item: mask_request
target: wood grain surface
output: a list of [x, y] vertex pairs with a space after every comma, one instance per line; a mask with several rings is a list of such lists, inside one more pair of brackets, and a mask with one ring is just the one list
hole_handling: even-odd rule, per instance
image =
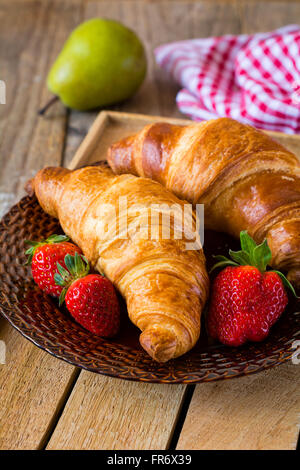
[[0, 366], [0, 449], [37, 449], [42, 447], [47, 439], [58, 414], [77, 376], [77, 372], [75, 368], [57, 359], [42, 351], [25, 339], [1, 318], [0, 323], [0, 338], [6, 343], [6, 363]]
[[[300, 379], [299, 366], [288, 364], [278, 368], [252, 376], [230, 381], [197, 385], [180, 436], [177, 449], [293, 449], [297, 445], [299, 418], [300, 390], [299, 385]], [[65, 449], [94, 448], [106, 449], [115, 448], [116, 442], [110, 433], [101, 434], [101, 430], [111, 429], [118, 442], [118, 449], [165, 449], [169, 441], [166, 425], [170, 430], [182, 405], [184, 387], [181, 388], [180, 399], [173, 394], [173, 387], [162, 390], [161, 386], [150, 386], [149, 390], [154, 392], [144, 409], [140, 409], [138, 395], [141, 389], [141, 384], [135, 384], [134, 388], [123, 382], [118, 381], [118, 391], [112, 391], [115, 382], [112, 378], [108, 381], [84, 372], [80, 377], [47, 448], [54, 449], [59, 445]], [[134, 134], [151, 122], [166, 120], [175, 124], [185, 125], [191, 122], [183, 119], [155, 117], [144, 115], [102, 111], [94, 122], [87, 137], [77, 151], [69, 166], [71, 168], [81, 167], [106, 158], [107, 150], [111, 143], [117, 141], [126, 136]], [[273, 137], [300, 156], [300, 136], [269, 132]], [[159, 414], [151, 424], [162, 431], [153, 434], [148, 422], [149, 415], [155, 415], [158, 409], [165, 410], [163, 415]], [[96, 405], [94, 398], [96, 389], [101, 389]], [[99, 417], [102, 426], [98, 429], [95, 414]], [[139, 440], [131, 431], [138, 427]], [[124, 421], [119, 419], [122, 409], [126, 416]], [[116, 403], [113, 414], [109, 413], [112, 403]], [[156, 393], [157, 388], [162, 391], [158, 402]], [[144, 434], [144, 426], [149, 429], [149, 433]], [[161, 427], [160, 416], [165, 425]], [[88, 441], [84, 440], [83, 436], [89, 436]], [[148, 388], [143, 383], [144, 391]]]
[[146, 449], [166, 449], [168, 445], [184, 396], [185, 386], [181, 385], [175, 387], [167, 385], [127, 382], [117, 379], [100, 376], [86, 372], [82, 372], [46, 449], [129, 449], [133, 450]]
[[[98, 113], [67, 112], [60, 103], [54, 106], [45, 118], [38, 118], [37, 111], [49, 98], [45, 83], [47, 71], [70, 31], [82, 20], [96, 16], [104, 16], [120, 20], [136, 31], [145, 44], [148, 61], [147, 79], [135, 97], [112, 110], [176, 117], [182, 117], [176, 108], [175, 97], [179, 88], [154, 64], [153, 49], [159, 44], [176, 40], [229, 33], [237, 34], [268, 30], [298, 21], [300, 14], [300, 2], [240, 0], [200, 1], [112, 0], [108, 1], [74, 0], [0, 0], [0, 62], [1, 78], [7, 85], [7, 105], [0, 105], [0, 210], [4, 211], [23, 194], [23, 183], [44, 165], [68, 164]], [[6, 365], [0, 365], [0, 449], [68, 448], [163, 449], [169, 446], [180, 409], [185, 399], [185, 387], [129, 383], [97, 376], [87, 372], [78, 373], [73, 367], [51, 357], [26, 341], [4, 321], [0, 319], [0, 340], [5, 340], [7, 347]], [[296, 448], [299, 420], [299, 367], [288, 364], [259, 375], [231, 381], [197, 386], [178, 443], [180, 449], [222, 448], [255, 449], [280, 448]], [[294, 140], [289, 142], [297, 152], [298, 146]]]
[[[0, 1], [1, 30], [0, 37], [1, 79], [5, 80], [7, 87], [6, 105], [0, 105], [0, 150], [1, 160], [0, 197], [6, 204], [11, 203], [23, 194], [23, 185], [38, 169], [46, 165], [59, 165], [62, 160], [66, 123], [66, 111], [60, 104], [56, 106], [46, 120], [38, 119], [37, 112], [39, 106], [48, 95], [44, 83], [46, 72], [71, 28], [75, 26], [79, 18], [78, 14], [71, 4], [62, 1], [51, 4], [47, 2], [19, 2], [17, 9], [13, 2]], [[64, 402], [64, 398], [75, 378], [74, 368], [52, 357], [27, 341], [1, 318], [0, 323], [0, 339], [6, 343], [6, 364], [0, 366], [0, 449], [34, 449], [42, 446], [54, 419]], [[18, 34], [11, 34], [14, 29]]]
[[288, 450], [295, 449], [297, 445], [299, 427], [300, 381], [299, 365], [286, 364], [279, 367], [254, 375], [217, 383], [203, 384], [196, 387], [179, 440], [177, 449], [213, 449], [230, 450], [234, 449], [265, 450]]

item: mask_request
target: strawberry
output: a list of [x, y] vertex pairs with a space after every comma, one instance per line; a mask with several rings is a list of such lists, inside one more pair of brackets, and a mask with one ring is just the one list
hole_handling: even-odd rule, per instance
[[217, 256], [218, 263], [213, 268], [228, 266], [216, 276], [213, 284], [211, 297], [206, 321], [208, 334], [212, 337], [227, 345], [234, 346], [239, 346], [248, 341], [261, 341], [268, 336], [270, 328], [279, 318], [288, 303], [288, 297], [284, 286], [290, 288], [296, 297], [295, 291], [289, 282], [280, 271], [266, 271], [267, 266], [271, 260], [271, 252], [266, 240], [258, 246], [245, 230], [240, 235], [242, 250], [237, 252], [229, 251], [231, 259], [221, 256]]
[[69, 238], [64, 235], [56, 235], [54, 234], [44, 240], [38, 241], [40, 242], [27, 240], [26, 244], [31, 246], [26, 252], [28, 256], [27, 264], [31, 263], [32, 273], [34, 280], [41, 289], [47, 293], [57, 297], [59, 297], [63, 288], [54, 282], [54, 276], [57, 272], [58, 274], [57, 263], [58, 262], [64, 265], [64, 259], [67, 254], [75, 255], [75, 252], [81, 253], [81, 249], [72, 243], [68, 242]]
[[67, 255], [65, 258], [65, 263], [66, 269], [58, 263], [58, 269], [60, 274], [55, 275], [55, 282], [64, 288], [60, 296], [60, 306], [65, 299], [67, 309], [76, 321], [89, 331], [97, 335], [105, 337], [115, 336], [119, 328], [120, 318], [120, 312], [118, 298], [113, 284], [106, 278], [99, 274], [88, 274], [89, 270], [89, 265], [86, 259], [75, 253], [75, 256]]

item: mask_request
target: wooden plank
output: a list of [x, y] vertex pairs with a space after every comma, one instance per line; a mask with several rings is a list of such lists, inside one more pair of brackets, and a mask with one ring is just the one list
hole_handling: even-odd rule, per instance
[[[106, 379], [104, 388], [102, 379], [96, 376], [83, 373], [80, 377], [68, 404], [49, 443], [48, 448], [109, 448], [128, 449], [165, 448], [172, 435], [173, 426], [181, 406], [185, 387], [171, 388], [161, 385], [129, 384], [125, 382], [118, 382], [118, 387], [113, 379]], [[233, 6], [217, 2], [217, 7], [208, 2], [199, 3], [174, 1], [170, 9], [170, 2], [142, 2], [138, 1], [114, 2], [106, 1], [96, 2], [90, 1], [85, 8], [84, 18], [99, 16], [110, 17], [121, 21], [136, 31], [145, 45], [148, 62], [147, 78], [139, 91], [132, 99], [120, 106], [113, 108], [124, 111], [166, 116], [182, 117], [178, 111], [175, 102], [175, 97], [179, 87], [174, 83], [156, 66], [153, 55], [153, 48], [164, 42], [214, 34], [221, 28], [225, 32], [238, 31], [239, 19]], [[85, 132], [91, 125], [95, 117], [95, 113], [84, 113], [72, 112], [69, 121], [72, 131], [66, 142], [65, 165], [68, 165]], [[142, 418], [136, 410], [136, 399], [143, 396], [146, 401]], [[88, 149], [92, 152], [91, 142], [87, 141], [77, 155], [75, 165], [79, 164], [82, 154]], [[82, 395], [85, 383], [89, 384], [85, 388], [88, 398], [80, 408], [80, 415], [76, 409], [82, 403]], [[111, 403], [111, 391], [114, 390], [114, 412], [110, 414], [106, 404]], [[101, 142], [103, 150], [113, 136], [106, 131], [104, 136], [105, 142]], [[145, 432], [143, 420], [149, 421], [151, 415], [151, 427]], [[168, 420], [169, 403], [172, 398], [172, 415]], [[161, 432], [162, 410], [165, 424], [165, 432]], [[147, 401], [147, 394], [153, 390], [161, 390], [151, 394], [151, 402]], [[99, 395], [97, 403], [93, 402], [95, 388]], [[100, 130], [105, 123], [100, 116], [98, 122]], [[142, 427], [143, 432], [133, 432], [137, 425]], [[103, 387], [103, 391], [99, 391], [99, 382]], [[131, 430], [132, 438], [126, 429]], [[104, 420], [104, 429], [100, 424]], [[72, 429], [67, 435], [66, 429]], [[180, 21], [180, 38], [178, 26]], [[119, 132], [118, 126], [114, 131]]]
[[76, 369], [42, 351], [35, 346], [10, 327], [4, 319], [0, 319], [0, 339], [6, 343], [6, 363], [0, 366], [0, 450], [15, 449], [37, 449], [41, 447], [46, 439], [59, 411], [63, 405], [77, 374]]
[[[181, 119], [170, 117], [153, 116], [140, 114], [110, 111], [101, 111], [92, 125], [86, 137], [80, 145], [68, 166], [71, 170], [80, 166], [93, 163], [101, 160], [105, 160], [108, 148], [113, 143], [127, 136], [133, 135], [139, 131], [145, 126], [153, 122], [166, 122], [178, 125], [193, 125], [192, 121], [185, 119]], [[300, 135], [288, 135], [283, 133], [270, 131], [264, 131], [269, 135], [300, 157]]]
[[166, 449], [176, 420], [179, 405], [183, 398], [185, 387], [143, 383], [127, 382], [117, 379], [100, 376], [87, 372], [82, 372], [80, 376], [48, 445], [46, 449], [126, 449], [130, 450], [149, 449]]
[[[2, 22], [0, 36], [1, 78], [6, 84], [6, 104], [0, 106], [0, 147], [1, 163], [0, 192], [7, 196], [12, 201], [24, 194], [23, 189], [24, 182], [33, 175], [34, 171], [48, 164], [60, 164], [64, 140], [66, 117], [66, 111], [60, 103], [54, 106], [45, 119], [38, 117], [37, 111], [49, 97], [45, 84], [47, 73], [69, 31], [79, 20], [77, 1], [53, 2], [47, 1], [40, 3], [31, 1], [19, 2], [17, 8], [14, 2], [0, 1], [0, 17], [5, 18]], [[15, 30], [19, 34], [11, 34]]]
[[[74, 27], [79, 18], [79, 7], [76, 2], [54, 1], [35, 2], [31, 1], [19, 2], [17, 6], [12, 2], [0, 1], [1, 30], [0, 35], [1, 78], [5, 80], [7, 87], [7, 98], [6, 105], [0, 105], [0, 155], [1, 161], [0, 192], [4, 194], [3, 198], [11, 204], [14, 198], [22, 195], [24, 182], [43, 166], [60, 164], [62, 155], [66, 121], [64, 108], [58, 104], [45, 119], [38, 118], [37, 111], [41, 105], [48, 97], [44, 84], [48, 69], [70, 29]], [[1, 319], [0, 324], [0, 339], [6, 343], [6, 364], [0, 366], [0, 449], [36, 449], [42, 446], [76, 377], [75, 368], [54, 358], [33, 345]]]
[[195, 390], [177, 447], [178, 450], [189, 449], [213, 449], [266, 450], [295, 449], [297, 444], [299, 425], [300, 393], [300, 367], [292, 364], [285, 364], [275, 368], [255, 375], [227, 381], [198, 385]]
[[255, 1], [249, 0], [241, 0], [239, 7], [242, 32], [248, 34], [265, 31], [271, 31], [277, 28], [290, 24], [296, 24], [300, 15], [300, 1], [270, 0]]
[[[299, 386], [300, 376], [299, 367], [288, 364], [260, 374], [228, 382], [197, 386], [182, 431], [178, 444], [178, 449], [296, 449], [300, 422], [299, 414], [300, 404]], [[268, 1], [257, 2], [249, 1], [242, 1], [238, 4], [242, 33], [251, 33], [271, 30], [290, 23], [294, 23], [300, 14], [300, 2]], [[282, 136], [273, 132], [273, 136], [300, 157], [300, 148], [298, 136]]]
[[[171, 387], [166, 385], [156, 385], [130, 382], [98, 376], [87, 372], [82, 372], [46, 449], [165, 449], [169, 444], [177, 418], [183, 402], [186, 386]], [[98, 116], [91, 130], [79, 148], [68, 168], [74, 168], [105, 158], [107, 147], [125, 133], [134, 132], [150, 121], [151, 117], [132, 114], [108, 112], [103, 111]]]
[[[137, 94], [122, 105], [114, 106], [108, 109], [154, 115], [178, 117], [183, 117], [177, 108], [175, 100], [179, 87], [161, 68], [156, 65], [153, 53], [154, 48], [163, 43], [195, 37], [203, 37], [213, 34], [238, 32], [240, 21], [236, 6], [219, 1], [209, 2], [173, 1], [170, 8], [170, 1], [148, 2], [127, 0], [126, 2], [103, 0], [99, 2], [90, 0], [85, 6], [84, 15], [86, 19], [98, 16], [109, 17], [121, 21], [136, 32], [142, 40], [146, 50], [148, 67], [146, 79]], [[86, 133], [97, 116], [97, 112], [82, 113], [78, 112], [71, 112], [69, 124], [70, 128], [66, 142], [64, 165], [68, 165]]]
[[[178, 449], [267, 448], [294, 448], [297, 438], [298, 430], [297, 425], [300, 395], [298, 391], [300, 376], [295, 366], [285, 365], [279, 368], [256, 375], [235, 380], [197, 386], [178, 444]], [[80, 377], [75, 387], [61, 419], [49, 443], [49, 449], [61, 448], [68, 449], [76, 448], [131, 449], [166, 448], [170, 440], [178, 413], [182, 405], [184, 386], [177, 397], [172, 394], [175, 387], [160, 388], [161, 393], [158, 397], [155, 391], [159, 386], [140, 384], [130, 385], [120, 381], [115, 385], [115, 379], [103, 379], [85, 372]], [[136, 132], [148, 123], [160, 120], [166, 120], [180, 124], [190, 123], [186, 120], [115, 112], [101, 112], [85, 140], [79, 149], [69, 167], [73, 168], [105, 158], [108, 146], [121, 137]], [[276, 138], [289, 148], [294, 148], [300, 157], [300, 137], [275, 133]], [[146, 397], [154, 389], [149, 406], [146, 401], [144, 414], [141, 418], [139, 407], [134, 404], [144, 392]], [[169, 416], [170, 421], [166, 421], [162, 436], [155, 431], [161, 429], [159, 409], [165, 408], [164, 417]], [[172, 406], [173, 414], [169, 415], [169, 399], [173, 399]], [[114, 414], [108, 413], [112, 403], [115, 403]], [[148, 427], [149, 413], [152, 417], [152, 427]], [[138, 416], [138, 435], [132, 431], [137, 427], [136, 416]], [[148, 435], [144, 434], [143, 424], [148, 428]], [[95, 401], [95, 389], [101, 391]], [[71, 430], [66, 434], [65, 429]], [[281, 399], [283, 403], [278, 407]]]
[[[45, 2], [18, 1], [18, 16], [14, 13], [15, 3], [0, 1], [0, 17], [5, 16], [0, 34], [0, 55], [5, 58], [3, 70], [9, 70], [4, 78], [11, 85], [8, 91], [9, 101], [9, 113], [6, 118], [7, 107], [0, 109], [0, 154], [3, 158], [0, 190], [6, 194], [20, 194], [22, 185], [18, 175], [14, 175], [16, 167], [25, 169], [27, 178], [32, 170], [40, 165], [59, 163], [64, 139], [65, 112], [61, 105], [52, 110], [45, 121], [37, 121], [35, 111], [47, 98], [43, 83], [50, 55], [54, 57], [61, 44], [62, 36], [73, 27], [74, 16], [79, 15], [77, 2]], [[151, 445], [166, 446], [183, 398], [175, 394], [180, 388], [146, 384], [130, 384], [100, 377], [84, 372], [80, 377], [79, 386], [75, 388], [63, 415], [49, 444], [49, 448], [61, 448], [55, 433], [66, 433], [63, 423], [72, 423], [73, 430], [64, 442], [65, 448], [75, 448], [78, 442], [79, 448], [108, 448], [113, 445], [117, 448], [146, 448]], [[153, 46], [165, 41], [239, 31], [240, 20], [235, 7], [222, 2], [171, 2], [156, 3], [133, 2], [129, 0], [123, 6], [120, 1], [95, 3], [87, 2], [86, 16], [110, 16], [124, 21], [148, 41], [148, 51], [150, 64], [148, 81], [133, 100], [115, 109], [133, 110], [150, 114], [179, 115], [174, 103], [178, 85], [169, 83], [168, 79], [154, 64], [151, 52]], [[0, 340], [2, 333], [11, 341], [7, 357], [9, 361], [6, 366], [0, 366], [0, 395], [6, 397], [4, 409], [0, 411], [0, 433], [2, 448], [37, 448], [43, 444], [52, 424], [51, 418], [60, 407], [74, 377], [71, 371], [68, 381], [62, 368], [73, 368], [44, 354], [24, 340], [14, 331], [11, 337], [6, 331], [11, 328], [1, 319], [0, 326]], [[96, 113], [72, 113], [70, 121], [71, 128], [66, 145], [66, 162], [69, 161]], [[138, 428], [142, 434], [141, 439], [135, 429], [138, 424], [134, 419], [136, 396], [142, 403], [153, 388], [158, 391], [153, 394], [151, 403], [144, 406], [150, 408], [151, 426], [150, 436], [146, 428]], [[171, 391], [175, 396], [174, 414], [160, 443], [156, 439], [161, 429], [154, 424], [159, 422], [160, 414], [166, 416]], [[15, 367], [22, 356], [14, 357], [15, 342], [21, 340], [25, 364]], [[108, 438], [101, 425], [101, 406], [106, 407], [107, 415], [112, 415], [112, 421], [106, 420]], [[246, 14], [257, 17], [257, 2], [249, 3]], [[14, 45], [8, 41], [14, 28], [18, 28], [18, 36]], [[129, 435], [122, 442], [122, 436], [128, 424], [135, 439]], [[32, 15], [39, 26], [35, 30], [29, 9], [33, 4], [36, 14]], [[7, 387], [7, 368], [10, 363], [15, 365], [9, 370], [12, 375], [11, 383]], [[87, 403], [83, 396], [85, 391], [90, 392], [91, 402]], [[79, 411], [71, 405], [75, 403], [84, 403]], [[88, 420], [87, 426], [82, 429], [79, 420]], [[225, 392], [226, 386], [232, 382], [218, 383]], [[295, 392], [290, 385], [291, 381], [286, 381], [293, 397]], [[236, 424], [237, 416], [229, 422], [233, 428]], [[19, 410], [22, 399], [26, 402], [20, 414]], [[115, 402], [109, 401], [111, 393], [115, 393]], [[54, 23], [52, 13], [55, 9], [58, 13]], [[127, 386], [131, 387], [131, 396], [126, 395]], [[140, 419], [149, 422], [149, 417], [144, 414]], [[268, 20], [264, 12], [260, 9], [261, 18]], [[123, 427], [122, 434], [118, 434], [120, 422]], [[278, 401], [279, 395], [288, 400], [288, 395], [278, 393]], [[32, 75], [36, 81], [35, 89], [31, 81]], [[104, 390], [99, 400], [100, 384]], [[12, 408], [8, 420], [5, 413]], [[266, 28], [254, 25], [253, 30]], [[26, 367], [32, 372], [22, 374]], [[268, 1], [268, 11], [274, 10]], [[27, 157], [32, 153], [32, 165]], [[126, 403], [121, 399], [125, 395], [127, 399]], [[41, 362], [41, 369], [35, 366]], [[52, 393], [47, 394], [48, 386]], [[113, 408], [119, 401], [121, 405]], [[57, 393], [53, 388], [54, 380]], [[17, 380], [18, 373], [22, 380]]]
[[[241, 18], [239, 9], [234, 10], [226, 5], [221, 5], [220, 2], [211, 4], [201, 2], [195, 5], [189, 5], [189, 15], [181, 2], [173, 2], [171, 12], [167, 4], [152, 5], [134, 4], [127, 2], [125, 16], [121, 6], [116, 3], [112, 6], [104, 2], [105, 6], [109, 11], [109, 16], [126, 21], [131, 27], [130, 18], [134, 10], [135, 23], [131, 25], [135, 30], [138, 24], [142, 29], [137, 31], [147, 45], [148, 56], [151, 49], [159, 43], [192, 36], [199, 37], [213, 34], [236, 33], [240, 32], [240, 26]], [[106, 404], [112, 389], [106, 387], [100, 398], [97, 409], [83, 406], [80, 417], [75, 408], [84, 401], [81, 400], [83, 385], [75, 387], [72, 397], [58, 426], [49, 444], [49, 448], [55, 448], [63, 438], [63, 430], [71, 426], [73, 430], [63, 443], [64, 448], [81, 448], [85, 445], [89, 448], [132, 448], [132, 441], [122, 440], [122, 434], [117, 433], [118, 429], [119, 419], [110, 425], [109, 429], [115, 432], [113, 436], [106, 437], [106, 433], [100, 433], [101, 428], [96, 426], [95, 434], [95, 422], [91, 417], [91, 409], [97, 412], [103, 408], [107, 411]], [[177, 85], [171, 84], [161, 71], [157, 69], [150, 55], [149, 80], [134, 99], [118, 109], [139, 111], [144, 113], [179, 116], [178, 112], [174, 108], [175, 96], [178, 89]], [[195, 437], [191, 431], [184, 441], [188, 424], [183, 429], [180, 442], [185, 442], [185, 448], [202, 448], [201, 440], [206, 433], [198, 424], [201, 420], [201, 412], [195, 421]], [[119, 403], [116, 413], [120, 416], [126, 415], [127, 419], [122, 426], [123, 433], [132, 422], [132, 414], [127, 414], [122, 398], [127, 389], [125, 385], [120, 384], [117, 390], [117, 398], [115, 402]], [[93, 160], [101, 158], [105, 155], [105, 149], [114, 134], [121, 132], [116, 121], [116, 127], [105, 134], [105, 142], [101, 141], [101, 146], [93, 155]], [[276, 135], [279, 140], [283, 139], [285, 144], [294, 151], [299, 151], [299, 141], [293, 137], [286, 138]], [[226, 388], [231, 382], [215, 384], [208, 384], [207, 387], [219, 387], [221, 397], [225, 394], [230, 402], [230, 394], [226, 395]], [[262, 419], [258, 439], [263, 435], [268, 426], [272, 426], [273, 421], [265, 415], [266, 424]], [[237, 387], [237, 395], [243, 391], [245, 380], [255, 381], [255, 376], [231, 383]], [[178, 37], [177, 24], [179, 18], [185, 25], [186, 36]], [[230, 427], [236, 427], [239, 419], [239, 414], [226, 417]], [[83, 126], [80, 113], [76, 113], [72, 118], [81, 131]], [[87, 11], [90, 16], [95, 15], [95, 9], [99, 13], [99, 6], [91, 2]], [[134, 448], [149, 448], [147, 442], [143, 439], [134, 442]], [[253, 440], [251, 436], [247, 434], [248, 444], [244, 442], [240, 447], [252, 445]], [[90, 377], [90, 387], [99, 381], [99, 377]], [[218, 436], [216, 432], [211, 448], [217, 448]], [[94, 436], [84, 444], [82, 434]], [[248, 416], [252, 429], [256, 429], [255, 420]], [[210, 403], [207, 396], [207, 400], [203, 400], [201, 411]], [[128, 404], [134, 407], [135, 392]], [[77, 135], [77, 144], [82, 139], [82, 132]], [[153, 424], [159, 417], [156, 412], [153, 416]], [[129, 132], [133, 129], [129, 124], [124, 132]], [[166, 395], [163, 406], [167, 406], [169, 400]], [[99, 119], [99, 129], [103, 124], [103, 120]], [[295, 428], [291, 433], [296, 438]], [[196, 388], [201, 392], [203, 385]], [[90, 115], [90, 122], [96, 115]], [[92, 153], [96, 149], [89, 147]], [[281, 392], [277, 388], [278, 398]], [[101, 414], [101, 420], [107, 418]], [[78, 160], [82, 159], [79, 151]], [[136, 383], [137, 391], [140, 385]], [[197, 401], [195, 408], [199, 409]], [[118, 119], [111, 115], [111, 119]], [[296, 389], [291, 390], [292, 395]], [[255, 399], [250, 405], [255, 404]], [[295, 416], [292, 411], [290, 416]], [[268, 390], [268, 382], [265, 389]]]

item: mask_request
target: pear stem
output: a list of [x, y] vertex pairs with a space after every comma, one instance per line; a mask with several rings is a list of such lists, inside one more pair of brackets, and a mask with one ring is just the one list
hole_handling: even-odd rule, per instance
[[59, 99], [58, 96], [54, 95], [46, 104], [45, 106], [41, 108], [38, 112], [39, 115], [44, 115], [49, 108]]

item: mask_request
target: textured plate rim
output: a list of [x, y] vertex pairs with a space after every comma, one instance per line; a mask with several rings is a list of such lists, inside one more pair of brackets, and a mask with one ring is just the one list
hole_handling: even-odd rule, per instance
[[9, 322], [9, 324], [25, 338], [40, 349], [48, 353], [52, 356], [69, 364], [76, 367], [96, 374], [128, 381], [166, 384], [171, 385], [178, 385], [183, 384], [190, 385], [202, 383], [216, 382], [219, 381], [243, 377], [255, 374], [281, 365], [291, 359], [293, 353], [286, 352], [287, 355], [284, 355], [281, 360], [278, 357], [278, 361], [269, 363], [249, 372], [245, 372], [245, 368], [240, 370], [240, 372], [234, 375], [227, 375], [229, 376], [222, 375], [208, 379], [199, 377], [199, 379], [188, 380], [178, 378], [171, 381], [168, 379], [165, 380], [157, 378], [141, 378], [137, 376], [123, 376], [116, 371], [111, 373], [90, 367], [84, 365], [66, 358], [66, 357], [55, 352], [42, 345], [32, 338], [27, 334], [11, 320], [11, 318], [4, 313], [4, 309], [2, 304], [0, 304], [1, 315]]
[[[190, 380], [179, 377], [173, 379], [169, 378], [164, 379], [159, 377], [140, 377], [135, 372], [135, 375], [123, 374], [119, 371], [118, 367], [110, 371], [102, 370], [100, 368], [90, 367], [78, 361], [71, 359], [52, 350], [39, 342], [19, 326], [10, 315], [10, 308], [0, 303], [0, 310], [2, 315], [10, 324], [14, 328], [25, 338], [36, 346], [55, 357], [78, 368], [106, 376], [127, 380], [139, 382], [156, 383], [175, 385], [178, 384], [196, 384], [206, 382], [215, 382], [221, 380], [227, 380], [261, 372], [268, 369], [278, 366], [288, 361], [294, 355], [291, 347], [285, 349], [280, 352], [274, 352], [271, 357], [266, 356], [260, 365], [252, 369], [247, 369], [252, 365], [250, 361], [242, 368], [229, 375], [212, 372], [213, 377], [202, 376], [197, 378], [195, 376], [201, 371], [191, 373], [194, 377]], [[2, 218], [0, 222], [0, 227], [4, 232], [6, 229], [6, 219], [10, 217], [13, 212], [20, 212], [20, 208], [27, 202], [32, 202], [37, 200], [33, 197], [25, 196], [13, 206], [10, 209]], [[126, 366], [128, 370], [131, 366]], [[135, 370], [131, 367], [133, 371]]]

